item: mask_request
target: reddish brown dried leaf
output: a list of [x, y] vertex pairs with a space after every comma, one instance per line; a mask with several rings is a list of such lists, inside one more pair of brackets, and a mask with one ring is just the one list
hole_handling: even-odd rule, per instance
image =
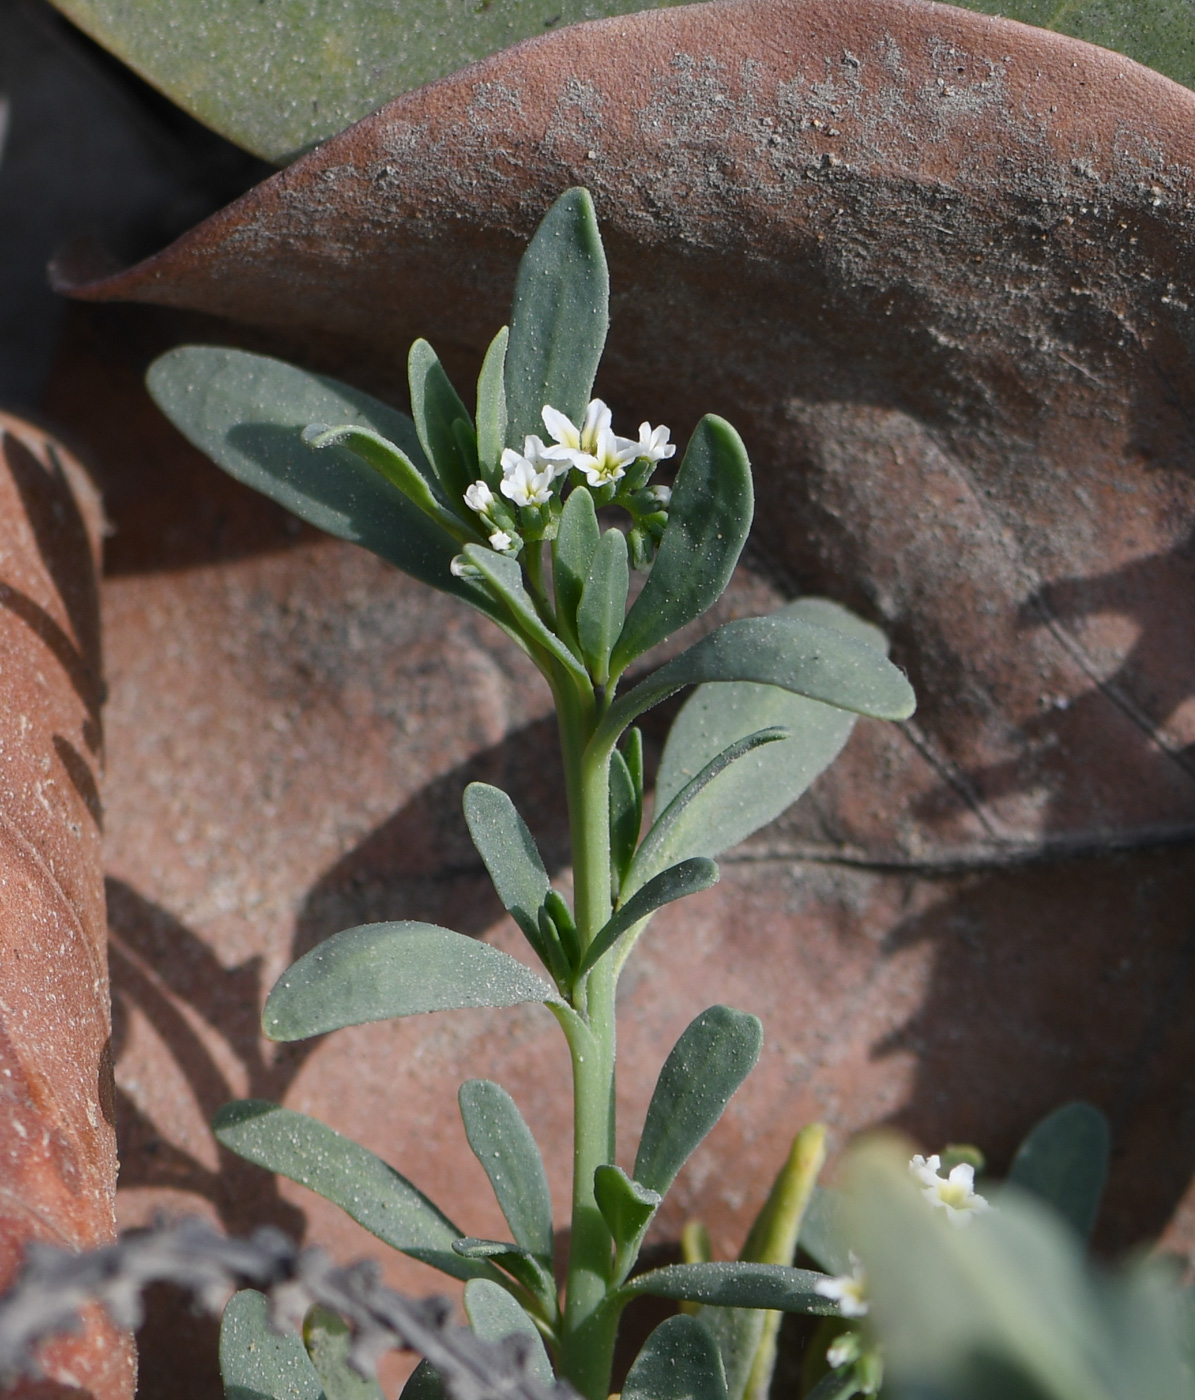
[[[53, 438], [17, 419], [0, 414], [0, 992], [0, 1291], [11, 1282], [30, 1239], [70, 1248], [90, 1248], [113, 1238], [116, 1165], [112, 1099], [106, 935], [98, 780], [101, 763], [99, 613], [96, 581], [102, 517], [97, 495], [79, 464]], [[127, 1400], [134, 1388], [132, 1343], [96, 1314], [80, 1336], [55, 1341], [45, 1353], [46, 1378], [31, 1394], [90, 1393], [97, 1400]]]

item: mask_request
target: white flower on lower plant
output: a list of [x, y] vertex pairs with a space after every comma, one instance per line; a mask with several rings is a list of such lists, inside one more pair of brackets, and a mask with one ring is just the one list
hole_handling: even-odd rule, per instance
[[507, 532], [500, 530], [496, 530], [490, 535], [489, 540], [490, 547], [496, 551], [501, 552], [505, 552], [510, 549], [513, 542], [512, 538]]
[[500, 492], [515, 504], [522, 507], [546, 504], [552, 497], [552, 482], [557, 472], [557, 463], [544, 457], [544, 445], [538, 437], [527, 436], [522, 454], [510, 447], [505, 449], [500, 457], [504, 477], [500, 485]]
[[661, 508], [666, 509], [670, 506], [672, 497], [672, 489], [664, 485], [656, 485], [649, 488], [651, 494], [657, 503]]
[[836, 1301], [841, 1315], [847, 1317], [863, 1317], [869, 1312], [869, 1303], [866, 1297], [866, 1274], [858, 1257], [852, 1251], [850, 1255], [851, 1273], [842, 1276], [822, 1278], [815, 1283], [815, 1292], [820, 1296]]
[[933, 1207], [943, 1209], [952, 1224], [961, 1226], [970, 1224], [975, 1214], [986, 1212], [991, 1209], [989, 1202], [974, 1190], [974, 1167], [968, 1163], [960, 1163], [953, 1167], [948, 1176], [944, 1177], [940, 1174], [941, 1160], [936, 1154], [926, 1158], [917, 1153], [909, 1163], [910, 1172], [919, 1183], [923, 1198]]
[[827, 1349], [826, 1360], [831, 1369], [835, 1369], [858, 1360], [862, 1352], [862, 1344], [858, 1332], [847, 1332], [836, 1338]]
[[676, 451], [676, 446], [669, 441], [669, 431], [666, 426], [660, 425], [653, 429], [647, 421], [640, 425], [637, 458], [649, 460], [653, 464], [672, 457]]
[[466, 489], [464, 498], [466, 506], [476, 513], [484, 516], [488, 514], [494, 502], [495, 498], [491, 489], [485, 481], [478, 480]]

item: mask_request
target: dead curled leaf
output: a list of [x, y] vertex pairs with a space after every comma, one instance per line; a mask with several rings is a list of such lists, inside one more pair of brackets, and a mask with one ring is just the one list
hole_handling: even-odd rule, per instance
[[1041, 850], [1187, 839], [1195, 830], [1192, 508], [1195, 504], [1191, 286], [1195, 95], [1127, 59], [1064, 37], [918, 0], [732, 0], [595, 22], [532, 40], [391, 103], [132, 270], [97, 282], [59, 281], [88, 300], [130, 299], [194, 308], [268, 327], [310, 361], [385, 390], [413, 337], [427, 335], [463, 384], [505, 312], [520, 247], [553, 196], [572, 183], [593, 190], [611, 259], [614, 325], [599, 387], [628, 422], [665, 421], [685, 434], [703, 410], [723, 413], [738, 425], [757, 465], [757, 546], [795, 590], [829, 593], [885, 626], [922, 699], [917, 719], [900, 731], [867, 729], [810, 806], [764, 836], [772, 851], [844, 853], [910, 865], [996, 860]]
[[[54, 439], [23, 421], [0, 413], [0, 844], [0, 1237], [0, 1292], [11, 1282], [30, 1239], [72, 1248], [94, 1247], [113, 1238], [116, 1161], [109, 1048], [109, 1004], [99, 794], [101, 685], [97, 575], [102, 517], [97, 494], [79, 464]], [[97, 1400], [128, 1400], [135, 1378], [131, 1342], [94, 1310], [83, 1333], [50, 1344], [37, 1394], [89, 1392]]]

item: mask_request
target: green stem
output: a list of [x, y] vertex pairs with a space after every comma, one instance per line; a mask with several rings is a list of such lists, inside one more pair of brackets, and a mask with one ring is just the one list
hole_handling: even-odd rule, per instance
[[[562, 1372], [587, 1400], [604, 1400], [608, 1393], [618, 1312], [605, 1305], [612, 1276], [612, 1238], [593, 1196], [595, 1168], [614, 1161], [615, 1020], [614, 981], [607, 959], [589, 976], [580, 1012], [586, 1016], [587, 1032], [583, 1037], [563, 1020], [572, 1055], [574, 1082], [574, 1158], [572, 1232], [560, 1353]], [[608, 756], [595, 758], [585, 752], [595, 721], [593, 700], [584, 706], [575, 689], [561, 686], [557, 696], [572, 842], [575, 914], [582, 951], [587, 948], [611, 914]]]

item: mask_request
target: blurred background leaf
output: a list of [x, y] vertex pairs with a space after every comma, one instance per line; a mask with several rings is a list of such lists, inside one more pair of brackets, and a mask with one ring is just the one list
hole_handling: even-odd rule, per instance
[[1195, 20], [1189, 0], [959, 0], [964, 7], [1062, 33], [1123, 53], [1189, 87], [1195, 87]]
[[578, 21], [657, 7], [639, 0], [266, 0], [262, 0], [71, 0], [54, 0], [60, 10], [88, 34], [189, 113], [245, 149], [282, 165], [395, 97], [526, 38]]

